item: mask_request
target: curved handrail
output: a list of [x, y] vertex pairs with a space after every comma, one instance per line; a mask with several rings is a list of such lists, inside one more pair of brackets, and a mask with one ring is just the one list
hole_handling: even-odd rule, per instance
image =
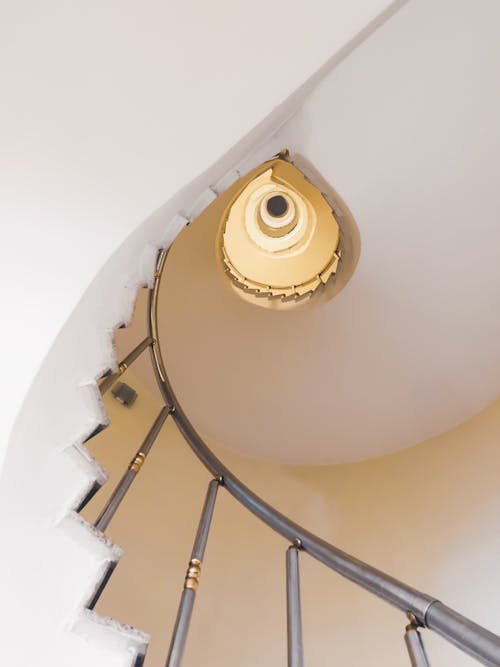
[[448, 607], [432, 596], [428, 595], [353, 557], [318, 537], [289, 519], [259, 497], [239, 480], [215, 455], [206, 444], [189, 420], [178, 401], [166, 373], [159, 342], [157, 309], [161, 278], [168, 250], [160, 250], [158, 255], [154, 283], [149, 295], [148, 322], [149, 335], [153, 342], [150, 348], [153, 368], [161, 393], [180, 431], [195, 454], [215, 478], [220, 478], [223, 485], [235, 499], [270, 527], [290, 542], [297, 542], [302, 550], [348, 579], [416, 619], [417, 623], [436, 632], [450, 642], [482, 663], [491, 667], [500, 666], [500, 637], [482, 627]]

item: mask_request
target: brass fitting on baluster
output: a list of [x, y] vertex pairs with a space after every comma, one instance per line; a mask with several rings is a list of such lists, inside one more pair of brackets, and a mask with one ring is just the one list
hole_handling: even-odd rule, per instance
[[198, 559], [194, 558], [190, 560], [185, 579], [184, 586], [185, 589], [191, 589], [196, 591], [198, 587], [201, 570], [202, 561]]
[[130, 464], [129, 469], [135, 472], [136, 473], [138, 473], [144, 462], [146, 458], [146, 456], [143, 452], [139, 452]]
[[422, 627], [424, 627], [422, 625], [413, 613], [409, 612], [406, 614], [409, 621], [409, 623], [405, 628], [406, 632], [412, 631], [413, 630], [417, 630]]

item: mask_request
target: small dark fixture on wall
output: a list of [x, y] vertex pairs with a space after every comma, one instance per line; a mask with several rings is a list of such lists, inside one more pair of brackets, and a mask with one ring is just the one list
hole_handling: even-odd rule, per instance
[[125, 383], [119, 382], [112, 388], [111, 392], [115, 399], [119, 402], [126, 407], [131, 407], [135, 401], [137, 397], [137, 392], [131, 387]]

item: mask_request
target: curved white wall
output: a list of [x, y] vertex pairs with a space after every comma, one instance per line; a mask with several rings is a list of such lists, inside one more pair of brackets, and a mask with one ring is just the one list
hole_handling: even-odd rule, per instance
[[[415, 444], [446, 431], [476, 414], [500, 396], [500, 278], [498, 177], [500, 173], [500, 40], [500, 4], [496, 1], [422, 0], [410, 3], [324, 77], [299, 110], [279, 131], [280, 143], [290, 149], [292, 159], [308, 173], [311, 167], [343, 198], [357, 222], [361, 244], [360, 257], [349, 283], [331, 300], [310, 308], [281, 311], [255, 308], [229, 288], [213, 250], [221, 211], [217, 203], [184, 233], [169, 255], [160, 300], [160, 336], [171, 380], [186, 413], [202, 433], [246, 456], [289, 463], [337, 463], [373, 457]], [[200, 378], [210, 379], [211, 391], [207, 393], [205, 383], [192, 381], [193, 367]]]
[[3, 327], [3, 376], [9, 380], [2, 396], [1, 454], [22, 401], [54, 339], [99, 270], [135, 228], [181, 188], [216, 161], [330, 58], [342, 52], [390, 4], [387, 0], [361, 0], [354, 6], [345, 0], [287, 3], [256, 0], [249, 9], [245, 3], [221, 2], [106, 2], [81, 5], [53, 0], [46, 3], [3, 3], [0, 27], [2, 90], [0, 167], [3, 189], [0, 199], [2, 294], [4, 318], [11, 325]]

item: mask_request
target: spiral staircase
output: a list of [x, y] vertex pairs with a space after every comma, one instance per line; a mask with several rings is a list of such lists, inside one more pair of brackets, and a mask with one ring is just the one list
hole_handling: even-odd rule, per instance
[[[159, 252], [147, 307], [148, 335], [120, 362], [116, 371], [108, 373], [100, 383], [101, 394], [107, 392], [139, 356], [148, 350], [154, 372], [164, 403], [158, 415], [95, 522], [95, 529], [104, 533], [146, 460], [167, 418], [172, 419], [188, 444], [213, 477], [209, 483], [187, 568], [177, 616], [166, 661], [167, 667], [181, 665], [197, 591], [219, 486], [226, 491], [249, 511], [287, 541], [289, 545], [284, 551], [286, 578], [287, 651], [289, 667], [299, 667], [304, 664], [300, 590], [299, 561], [306, 554], [402, 612], [402, 625], [410, 662], [415, 667], [424, 667], [430, 665], [423, 643], [424, 630], [433, 631], [483, 664], [492, 666], [500, 664], [500, 637], [463, 616], [431, 595], [424, 593], [365, 563], [324, 541], [289, 519], [259, 497], [241, 482], [210, 449], [194, 428], [178, 401], [168, 378], [168, 373], [163, 362], [157, 322], [157, 304], [163, 270], [168, 253], [167, 249]], [[88, 602], [88, 609], [93, 610], [116, 568], [117, 560], [111, 560], [98, 585]], [[79, 511], [83, 510], [99, 489], [96, 482], [80, 505]], [[145, 653], [139, 652], [134, 665], [143, 665]]]
[[[282, 562], [271, 569], [271, 559], [245, 559], [246, 569], [237, 576], [262, 580], [271, 592], [274, 579], [283, 583], [282, 612], [288, 623], [280, 639], [292, 665], [309, 664], [319, 645], [324, 657], [346, 629], [340, 622], [348, 605], [359, 606], [355, 632], [376, 628], [386, 637], [376, 604], [394, 610], [395, 640], [413, 665], [434, 664], [435, 640], [455, 646], [469, 663], [500, 665], [496, 620], [495, 569], [488, 560], [495, 551], [494, 502], [482, 536], [492, 548], [489, 552], [475, 532], [470, 541], [479, 560], [460, 566], [465, 589], [471, 591], [470, 610], [456, 599], [448, 607], [438, 594], [420, 592], [421, 574], [436, 560], [440, 547], [419, 545], [421, 569], [401, 569], [397, 554], [374, 567], [363, 561], [366, 545], [360, 535], [351, 555], [343, 551], [335, 530], [320, 532], [313, 515], [304, 521], [287, 519], [275, 497], [267, 504], [255, 491], [259, 484], [241, 482], [231, 454], [219, 450], [193, 426], [200, 417], [184, 405], [185, 382], [171, 358], [158, 330], [157, 299], [166, 286], [167, 253], [177, 235], [239, 178], [286, 146], [325, 174], [364, 220], [371, 210], [378, 224], [364, 226], [365, 249], [383, 249], [399, 242], [404, 234], [394, 223], [403, 210], [396, 203], [385, 217], [393, 192], [412, 202], [410, 224], [421, 232], [412, 236], [419, 260], [404, 267], [404, 258], [390, 257], [398, 276], [421, 273], [421, 286], [430, 298], [441, 286], [426, 280], [436, 267], [443, 228], [435, 224], [441, 196], [445, 193], [459, 229], [473, 229], [472, 237], [453, 241], [455, 274], [475, 349], [486, 351], [479, 364], [465, 355], [462, 367], [471, 387], [456, 385], [455, 401], [463, 412], [447, 414], [444, 428], [451, 428], [491, 404], [497, 384], [496, 359], [487, 353], [495, 330], [495, 244], [489, 221], [496, 219], [496, 97], [483, 101], [484, 81], [495, 81], [498, 59], [493, 5], [442, 4], [437, 12], [433, 3], [395, 3], [299, 90], [242, 141], [165, 204], [139, 228], [111, 255], [76, 307], [40, 369], [16, 423], [0, 482], [5, 602], [0, 610], [0, 625], [5, 631], [4, 659], [12, 667], [53, 664], [124, 666], [148, 664], [148, 635], [108, 616], [106, 594], [119, 587], [118, 601], [133, 592], [136, 605], [149, 593], [140, 586], [144, 571], [129, 572], [128, 583], [119, 577], [125, 559], [112, 530], [119, 517], [129, 517], [130, 531], [143, 539], [142, 516], [127, 505], [157, 450], [161, 437], [176, 439], [176, 429], [199, 461], [201, 470], [177, 481], [166, 473], [164, 482], [176, 490], [193, 479], [193, 495], [208, 490], [199, 520], [178, 530], [194, 547], [186, 549], [183, 566], [169, 569], [168, 579], [181, 595], [177, 612], [161, 619], [167, 665], [190, 664], [189, 647], [199, 639], [189, 628], [202, 606], [212, 566], [210, 527], [227, 498], [234, 499], [244, 526], [254, 522], [271, 538]], [[106, 472], [99, 462], [99, 443], [117, 426], [118, 414], [109, 409], [110, 391], [121, 376], [149, 358], [162, 403], [137, 442], [137, 450], [129, 464], [123, 460], [123, 475], [109, 498]], [[334, 596], [322, 605], [325, 624], [312, 629], [304, 608], [304, 598], [316, 597], [323, 584], [312, 587], [304, 571], [317, 566], [317, 581], [344, 581], [353, 598]], [[138, 289], [150, 302], [133, 317], [143, 322], [145, 334], [119, 359], [115, 358], [113, 335], [131, 322]], [[14, 327], [8, 358], [22, 370], [29, 347], [22, 342], [45, 327], [33, 300], [29, 326]], [[421, 506], [432, 507], [428, 486], [408, 489], [407, 522], [422, 527]], [[216, 591], [209, 612], [215, 619], [218, 605], [243, 606], [236, 574], [230, 587]], [[67, 251], [61, 287], [72, 285], [72, 268], [78, 266], [78, 246]], [[459, 336], [440, 350], [444, 368], [450, 367]], [[266, 651], [255, 635], [243, 628], [239, 641]], [[179, 178], [205, 168], [214, 157], [208, 154]], [[469, 54], [463, 49], [464, 34], [481, 36]], [[254, 613], [267, 620], [265, 589]], [[442, 49], [442, 35], [452, 21], [447, 50]], [[378, 664], [396, 664], [397, 659], [377, 655]], [[139, 207], [133, 214], [135, 224], [147, 214]], [[221, 656], [220, 663], [238, 661], [238, 655]], [[329, 608], [335, 608], [336, 624], [329, 625]], [[465, 526], [473, 525], [477, 514], [472, 509]], [[451, 576], [448, 590], [463, 588]], [[374, 264], [389, 264], [383, 251]], [[216, 638], [212, 656], [225, 645]], [[133, 624], [132, 615], [111, 614]], [[396, 303], [402, 320], [409, 310]], [[432, 395], [424, 412], [434, 413]], [[400, 9], [377, 34], [373, 31]], [[489, 461], [481, 452], [484, 476]], [[447, 572], [441, 570], [435, 581], [446, 580]], [[460, 203], [452, 207], [455, 192], [460, 192]], [[484, 566], [489, 584], [478, 576]], [[438, 433], [434, 423], [424, 437]], [[434, 118], [444, 119], [439, 133]], [[369, 456], [360, 443], [359, 457]], [[450, 525], [460, 521], [450, 513]], [[269, 653], [269, 663], [281, 658]], [[386, 453], [393, 450], [399, 431]], [[464, 76], [470, 93], [464, 95]], [[412, 32], [418, 24], [420, 39]]]

